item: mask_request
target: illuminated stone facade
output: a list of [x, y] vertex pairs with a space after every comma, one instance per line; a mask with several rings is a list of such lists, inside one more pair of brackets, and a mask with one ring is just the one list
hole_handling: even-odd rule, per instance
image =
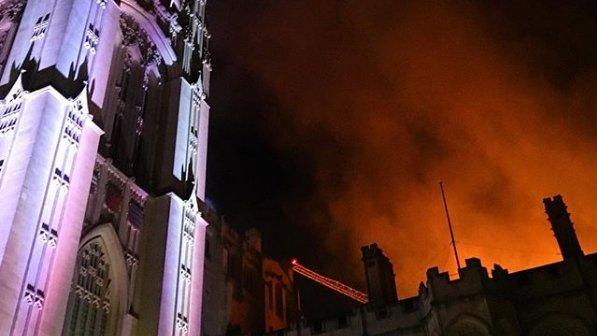
[[204, 198], [209, 107], [206, 101], [209, 94], [210, 59], [207, 49], [210, 37], [205, 22], [205, 0], [0, 0], [0, 140], [0, 319], [0, 335], [200, 335], [206, 223], [199, 212]]
[[352, 336], [375, 335], [418, 336], [494, 336], [582, 336], [597, 335], [597, 253], [585, 255], [581, 248], [565, 205], [561, 197], [544, 199], [546, 211], [563, 258], [560, 262], [511, 273], [496, 264], [490, 274], [478, 258], [467, 259], [464, 267], [459, 269], [459, 279], [450, 279], [448, 272], [440, 273], [437, 266], [428, 270], [426, 282], [420, 284], [418, 296], [400, 299], [388, 283], [393, 283], [394, 275], [388, 260], [375, 244], [362, 248], [363, 258], [371, 302], [353, 310], [350, 314], [317, 321], [310, 321], [270, 334], [278, 336]]

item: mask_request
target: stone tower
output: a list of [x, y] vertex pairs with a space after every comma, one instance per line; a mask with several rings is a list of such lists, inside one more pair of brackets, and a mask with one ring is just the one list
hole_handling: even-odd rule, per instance
[[550, 223], [561, 252], [564, 259], [568, 259], [582, 257], [584, 254], [582, 250], [575, 231], [566, 206], [561, 195], [558, 195], [552, 198], [545, 198], [543, 201], [545, 206], [545, 210], [548, 216]]
[[0, 335], [198, 335], [200, 331], [205, 223], [200, 214], [204, 196], [209, 110], [208, 104], [210, 65], [204, 0], [0, 0], [0, 155]]
[[361, 247], [362, 256], [362, 260], [364, 264], [368, 290], [369, 304], [379, 307], [397, 301], [397, 292], [395, 282], [395, 276], [392, 264], [389, 259], [375, 243], [370, 245]]

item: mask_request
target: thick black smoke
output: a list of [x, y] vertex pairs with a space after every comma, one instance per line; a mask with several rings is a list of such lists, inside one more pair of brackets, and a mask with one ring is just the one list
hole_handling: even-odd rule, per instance
[[212, 1], [210, 11], [215, 67], [208, 193], [237, 226], [260, 226], [272, 253], [289, 256], [295, 254], [332, 275], [352, 281], [360, 280], [359, 246], [376, 240], [394, 261], [400, 292], [412, 295], [426, 268], [436, 265], [454, 272], [437, 181], [444, 179], [461, 252], [465, 257], [480, 256], [488, 267], [493, 261], [515, 270], [560, 258], [542, 209], [541, 198], [561, 192], [567, 200], [585, 251], [597, 250], [597, 207], [597, 116], [597, 10], [590, 2], [536, 1], [532, 2], [412, 1], [217, 1]]

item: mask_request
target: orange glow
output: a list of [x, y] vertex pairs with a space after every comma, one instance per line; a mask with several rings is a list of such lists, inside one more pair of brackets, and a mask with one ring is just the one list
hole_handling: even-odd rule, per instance
[[[322, 238], [332, 252], [341, 256], [362, 279], [359, 246], [377, 241], [394, 263], [400, 296], [413, 295], [426, 270], [435, 265], [454, 274], [456, 269], [437, 182], [444, 181], [461, 260], [478, 256], [488, 269], [495, 262], [512, 271], [561, 260], [542, 206], [542, 198], [561, 193], [568, 205], [585, 253], [597, 250], [597, 133], [595, 129], [597, 73], [579, 74], [565, 90], [554, 85], [529, 65], [528, 51], [536, 46], [530, 41], [504, 41], [488, 32], [481, 13], [470, 7], [458, 7], [450, 2], [427, 4], [420, 2], [393, 8], [377, 7], [369, 2], [354, 2], [340, 10], [331, 5], [316, 12], [301, 4], [284, 2], [284, 6], [296, 6], [291, 10], [270, 8], [255, 30], [263, 33], [258, 36], [250, 36], [248, 65], [273, 90], [290, 113], [268, 117], [268, 132], [283, 150], [310, 156], [316, 169], [318, 195], [325, 200], [332, 217], [328, 236]], [[284, 45], [273, 48], [267, 45], [284, 40]], [[336, 11], [341, 11], [342, 20], [333, 20]]]

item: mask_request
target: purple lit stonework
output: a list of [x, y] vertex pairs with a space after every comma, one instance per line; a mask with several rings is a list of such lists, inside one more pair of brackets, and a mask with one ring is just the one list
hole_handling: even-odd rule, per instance
[[209, 94], [210, 57], [208, 52], [209, 34], [205, 24], [205, 0], [0, 0], [0, 241], [0, 335], [200, 335], [206, 221], [203, 219], [209, 109], [206, 100]]

